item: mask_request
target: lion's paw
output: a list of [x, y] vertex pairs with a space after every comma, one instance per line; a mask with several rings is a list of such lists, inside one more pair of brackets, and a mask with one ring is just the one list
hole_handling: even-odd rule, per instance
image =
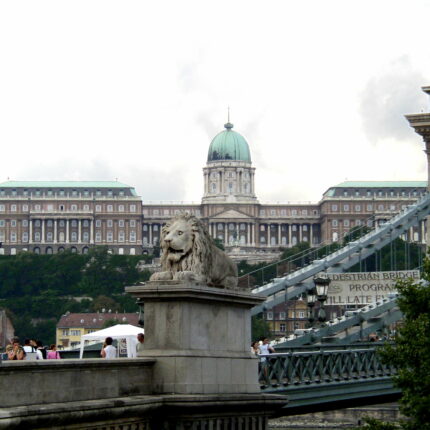
[[173, 278], [174, 280], [192, 282], [201, 282], [205, 281], [203, 276], [191, 271], [179, 271], [174, 274]]
[[156, 272], [151, 275], [150, 280], [151, 281], [159, 281], [172, 280], [173, 276], [171, 272], [167, 271], [163, 271], [159, 272]]

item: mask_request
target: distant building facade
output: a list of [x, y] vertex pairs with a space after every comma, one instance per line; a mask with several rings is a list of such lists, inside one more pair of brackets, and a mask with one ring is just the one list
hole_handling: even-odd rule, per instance
[[[243, 136], [233, 130], [233, 126], [229, 121], [210, 143], [206, 165], [203, 169], [204, 189], [201, 204], [161, 202], [147, 202], [137, 195], [133, 187], [117, 182], [54, 182], [34, 181], [30, 182], [12, 181], [0, 183], [0, 254], [14, 254], [24, 250], [46, 254], [60, 252], [66, 249], [85, 254], [93, 245], [107, 245], [113, 253], [135, 255], [151, 252], [154, 246], [159, 245], [161, 228], [166, 221], [175, 215], [186, 211], [204, 220], [212, 237], [217, 238], [236, 259], [249, 259], [258, 254], [272, 257], [282, 248], [291, 247], [301, 242], [308, 242], [312, 246], [340, 241], [351, 228], [364, 225], [372, 227], [388, 219], [418, 199], [426, 192], [427, 182], [344, 182], [328, 189], [317, 203], [282, 203], [260, 204], [255, 193], [255, 169], [252, 165], [249, 146]], [[411, 228], [405, 238], [411, 241], [425, 243], [426, 228], [424, 220], [419, 226]]]
[[14, 328], [10, 319], [7, 315], [5, 310], [0, 310], [0, 351], [4, 350], [11, 340], [14, 335]]
[[76, 348], [80, 346], [81, 340], [81, 336], [100, 330], [105, 327], [105, 323], [109, 321], [113, 321], [117, 324], [128, 324], [138, 326], [139, 324], [139, 315], [136, 313], [124, 313], [102, 312], [98, 312], [96, 313], [68, 313], [62, 316], [56, 326], [56, 345], [60, 348]]

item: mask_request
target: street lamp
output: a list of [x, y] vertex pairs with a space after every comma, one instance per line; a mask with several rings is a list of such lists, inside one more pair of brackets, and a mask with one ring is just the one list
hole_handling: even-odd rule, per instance
[[313, 281], [314, 282], [318, 300], [321, 304], [318, 314], [318, 320], [322, 325], [326, 320], [326, 313], [324, 307], [325, 300], [326, 302], [329, 285], [331, 281], [328, 277], [316, 276]]
[[309, 327], [313, 327], [312, 326], [315, 320], [313, 308], [317, 299], [317, 293], [315, 288], [311, 288], [313, 289], [307, 291], [307, 305], [309, 309], [308, 312], [308, 317]]

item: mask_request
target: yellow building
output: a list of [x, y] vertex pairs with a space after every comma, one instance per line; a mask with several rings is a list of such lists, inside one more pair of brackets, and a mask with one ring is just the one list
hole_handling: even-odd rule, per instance
[[105, 327], [105, 323], [108, 321], [114, 321], [118, 324], [129, 324], [137, 326], [138, 325], [139, 315], [136, 313], [123, 313], [99, 312], [97, 313], [67, 313], [61, 317], [56, 327], [56, 344], [58, 348], [76, 348], [80, 346], [81, 340], [81, 336], [90, 333], [100, 330]]

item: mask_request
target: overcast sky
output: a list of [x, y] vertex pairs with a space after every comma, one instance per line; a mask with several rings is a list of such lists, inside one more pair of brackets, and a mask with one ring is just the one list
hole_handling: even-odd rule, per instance
[[0, 180], [119, 180], [135, 187], [144, 200], [169, 200], [200, 201], [203, 189], [202, 168], [205, 164], [210, 140], [223, 129], [229, 105], [234, 129], [247, 139], [256, 173], [256, 191], [260, 201], [317, 201], [327, 188], [345, 180], [427, 180], [423, 140], [408, 126], [403, 114], [429, 111], [429, 101], [420, 86], [430, 85], [430, 61], [429, 32], [430, 1], [365, 0], [253, 1], [111, 1], [107, 0], [39, 1], [0, 1]]

